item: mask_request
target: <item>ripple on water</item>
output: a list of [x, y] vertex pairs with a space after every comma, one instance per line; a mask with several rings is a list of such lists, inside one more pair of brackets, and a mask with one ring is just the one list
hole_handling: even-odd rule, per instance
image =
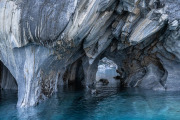
[[0, 120], [7, 120], [12, 119], [17, 120], [15, 119], [22, 120], [30, 119], [37, 120], [96, 120], [120, 120], [118, 119], [127, 120], [145, 120], [149, 119], [158, 120], [180, 120], [180, 92], [174, 92], [154, 91], [138, 89], [128, 89], [120, 90], [116, 88], [102, 88], [106, 90], [105, 92], [100, 94], [94, 95], [89, 94], [89, 92], [80, 90], [74, 90], [62, 89], [57, 93], [49, 99], [43, 102], [36, 107], [32, 107], [24, 109], [20, 109], [16, 108], [17, 96], [17, 91], [0, 91]]

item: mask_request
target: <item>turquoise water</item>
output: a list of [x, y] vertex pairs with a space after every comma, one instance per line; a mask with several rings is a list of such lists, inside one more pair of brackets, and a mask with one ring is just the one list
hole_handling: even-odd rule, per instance
[[0, 91], [0, 120], [180, 120], [180, 92], [166, 92], [160, 91], [162, 92], [153, 91], [138, 89], [128, 89], [120, 90], [116, 88], [108, 88], [104, 87], [103, 90], [105, 91], [100, 94], [95, 95], [91, 95], [88, 91], [76, 90], [72, 88], [64, 88], [60, 89], [58, 93], [54, 94], [51, 98], [43, 102], [36, 107], [34, 107], [23, 109], [16, 108], [17, 96], [17, 91]]

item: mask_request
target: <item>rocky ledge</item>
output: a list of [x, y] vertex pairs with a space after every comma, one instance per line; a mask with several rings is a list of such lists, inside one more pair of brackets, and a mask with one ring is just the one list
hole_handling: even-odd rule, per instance
[[118, 67], [118, 72], [121, 77], [121, 85], [124, 87], [139, 87], [147, 89], [160, 90], [180, 90], [180, 13], [180, 0], [90, 0], [4, 0], [0, 0], [0, 44], [1, 76], [0, 85], [2, 89], [18, 89], [18, 101], [17, 106], [21, 107], [25, 107], [37, 105], [40, 101], [50, 97], [53, 93], [57, 91], [57, 86], [61, 85], [74, 83], [81, 84], [85, 86], [96, 84], [96, 74], [99, 60], [105, 57], [115, 62]]

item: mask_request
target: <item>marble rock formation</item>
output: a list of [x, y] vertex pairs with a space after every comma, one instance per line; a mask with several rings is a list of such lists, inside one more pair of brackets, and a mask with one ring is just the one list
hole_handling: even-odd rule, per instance
[[[0, 59], [4, 66], [1, 69], [1, 78], [0, 83], [1, 87], [6, 88], [5, 83], [7, 83], [9, 89], [14, 89], [18, 87], [18, 101], [17, 106], [21, 107], [25, 107], [37, 105], [41, 101], [49, 97], [57, 90], [57, 86], [72, 83], [81, 84], [85, 86], [96, 84], [95, 79], [99, 60], [105, 57], [113, 61], [117, 64], [119, 72], [123, 79], [121, 84], [125, 87], [139, 87], [156, 90], [180, 90], [180, 31], [179, 27], [180, 21], [180, 0], [90, 0], [14, 0], [0, 0]], [[5, 74], [12, 74], [11, 78], [16, 80], [10, 80], [10, 78], [3, 78], [4, 70], [9, 71]]]

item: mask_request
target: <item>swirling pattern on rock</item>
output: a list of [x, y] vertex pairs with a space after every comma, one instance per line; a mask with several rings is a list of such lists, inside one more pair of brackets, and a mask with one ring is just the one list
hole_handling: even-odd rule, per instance
[[180, 1], [160, 0], [59, 0], [37, 0], [0, 0], [0, 59], [16, 80], [18, 85], [18, 107], [24, 107], [33, 106], [37, 104], [42, 100], [50, 96], [57, 91], [57, 86], [74, 82], [81, 83], [86, 86], [95, 84], [95, 77], [98, 63], [101, 58], [106, 57], [114, 61], [118, 66], [118, 73], [122, 76], [121, 85], [128, 87], [139, 87], [156, 90], [180, 90], [179, 60], [179, 44], [180, 36], [179, 25], [180, 19], [179, 15]]

